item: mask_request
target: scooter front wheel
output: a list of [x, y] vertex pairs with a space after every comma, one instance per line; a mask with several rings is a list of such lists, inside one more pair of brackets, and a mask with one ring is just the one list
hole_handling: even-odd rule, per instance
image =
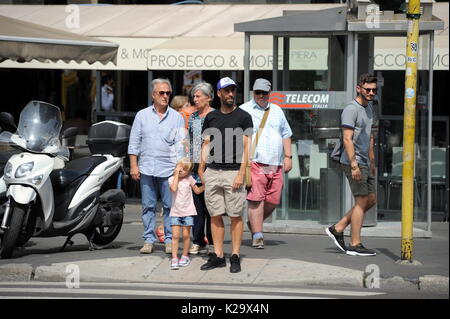
[[122, 225], [122, 220], [121, 222], [115, 225], [111, 226], [100, 226], [96, 227], [93, 231], [94, 232], [93, 234], [92, 241], [95, 245], [102, 246], [110, 244], [118, 235], [121, 229]]
[[9, 223], [8, 227], [5, 231], [2, 238], [0, 250], [0, 255], [2, 259], [9, 259], [12, 255], [15, 247], [16, 247], [21, 230], [23, 221], [25, 214], [25, 207], [15, 204], [11, 209]]

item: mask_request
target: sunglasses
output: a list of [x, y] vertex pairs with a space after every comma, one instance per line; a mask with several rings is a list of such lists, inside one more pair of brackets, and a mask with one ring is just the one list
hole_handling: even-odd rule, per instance
[[171, 92], [169, 91], [160, 91], [157, 93], [161, 96], [165, 95], [170, 96], [171, 94]]
[[254, 94], [259, 95], [265, 95], [269, 94], [269, 92], [260, 90], [256, 90], [255, 89]]
[[371, 91], [376, 94], [377, 92], [377, 88], [368, 88], [360, 87], [365, 90], [367, 94], [368, 93], [371, 92]]

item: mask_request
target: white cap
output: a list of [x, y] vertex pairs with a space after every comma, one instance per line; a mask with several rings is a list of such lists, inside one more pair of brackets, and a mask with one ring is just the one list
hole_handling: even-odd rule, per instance
[[229, 86], [232, 85], [236, 87], [238, 87], [236, 83], [230, 78], [229, 77], [225, 77], [221, 79], [220, 80], [217, 84], [217, 90], [219, 90], [221, 89]]

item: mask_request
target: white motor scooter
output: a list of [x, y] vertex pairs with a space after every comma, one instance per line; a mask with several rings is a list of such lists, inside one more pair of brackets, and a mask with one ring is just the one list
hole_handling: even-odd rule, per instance
[[[4, 170], [6, 164], [11, 157], [15, 154], [21, 153], [20, 148], [15, 148], [7, 147], [10, 145], [0, 145], [1, 149], [0, 154], [0, 220], [2, 220], [6, 205], [7, 200], [6, 193], [7, 188], [3, 178]], [[74, 149], [75, 151], [76, 138], [79, 132], [78, 127], [69, 127], [64, 130], [60, 137], [63, 146], [68, 146], [70, 156], [68, 160], [72, 160]], [[0, 112], [0, 133], [2, 128], [7, 131], [11, 130], [13, 132], [17, 130], [17, 126], [15, 124], [14, 117], [10, 113], [4, 112]], [[62, 158], [65, 160], [67, 158]]]
[[[15, 247], [24, 245], [30, 237], [45, 237], [64, 236], [68, 237], [62, 249], [69, 243], [72, 236], [79, 233], [86, 235], [92, 249], [105, 246], [112, 242], [119, 233], [122, 225], [125, 194], [121, 189], [105, 189], [106, 181], [112, 176], [123, 171], [122, 167], [131, 128], [127, 125], [110, 121], [101, 122], [94, 125], [90, 129], [87, 142], [93, 155], [64, 163], [69, 154], [67, 147], [62, 146], [58, 138], [62, 124], [60, 110], [55, 106], [41, 101], [31, 101], [21, 112], [17, 133], [9, 136], [10, 143], [21, 149], [22, 153], [11, 156], [4, 169], [4, 179], [7, 189], [6, 193], [7, 201], [5, 212], [1, 224], [1, 233], [0, 257], [11, 258]], [[0, 139], [9, 138], [2, 133]]]

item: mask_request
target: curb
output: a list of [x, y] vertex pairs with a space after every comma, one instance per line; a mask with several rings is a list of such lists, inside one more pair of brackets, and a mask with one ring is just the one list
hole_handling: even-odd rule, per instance
[[418, 285], [420, 290], [434, 292], [444, 292], [449, 293], [449, 277], [446, 277], [438, 275], [427, 275], [419, 277], [419, 281]]
[[0, 281], [28, 281], [33, 280], [34, 274], [32, 265], [28, 264], [6, 264], [8, 265], [4, 265], [0, 266]]
[[68, 263], [58, 263], [49, 265], [33, 267], [27, 264], [10, 264], [0, 266], [0, 281], [40, 281], [63, 282], [76, 276], [83, 282], [106, 282], [159, 282], [174, 283], [178, 282], [228, 284], [260, 285], [264, 286], [283, 285], [292, 286], [296, 285], [307, 286], [346, 287], [363, 288], [364, 272], [346, 268], [289, 259], [272, 259], [242, 258], [242, 272], [233, 275], [229, 271], [229, 264], [227, 260], [227, 267], [205, 271], [200, 271], [200, 267], [205, 261], [202, 257], [193, 257], [189, 268], [176, 271], [170, 270], [170, 258], [155, 256], [139, 256], [79, 261]]
[[386, 278], [374, 278], [364, 272], [346, 268], [289, 259], [266, 259], [242, 258], [242, 267], [243, 271], [237, 274], [232, 274], [228, 271], [228, 267], [206, 271], [200, 271], [200, 265], [204, 263], [203, 258], [194, 257], [189, 268], [176, 271], [171, 270], [169, 258], [158, 256], [139, 256], [135, 257], [127, 257], [78, 261], [67, 263], [59, 263], [43, 266], [34, 267], [29, 264], [8, 264], [0, 266], [0, 281], [22, 281], [65, 282], [76, 277], [82, 282], [143, 282], [174, 283], [178, 282], [193, 283], [237, 284], [267, 286], [281, 285], [288, 286], [301, 286], [380, 289], [411, 290], [419, 290], [424, 292], [443, 293], [449, 293], [449, 277], [438, 275], [426, 275], [414, 278], [406, 278], [398, 276]]
[[[449, 294], [449, 277], [438, 275], [427, 275], [414, 278], [405, 278], [398, 276], [387, 278], [380, 278], [379, 284], [379, 288], [384, 289], [412, 289], [419, 290], [424, 292], [445, 293]], [[365, 287], [367, 288], [371, 288], [371, 284], [366, 282]]]

